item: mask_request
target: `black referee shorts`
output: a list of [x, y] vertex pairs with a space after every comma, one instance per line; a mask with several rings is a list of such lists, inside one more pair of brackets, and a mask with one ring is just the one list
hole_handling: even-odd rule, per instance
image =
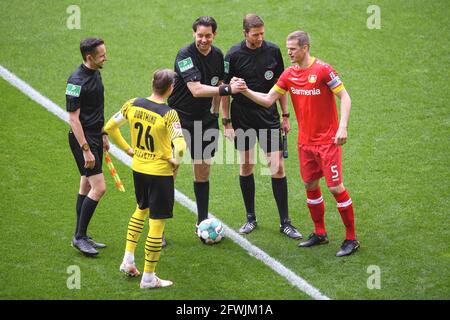
[[173, 217], [174, 195], [174, 181], [173, 176], [161, 176], [145, 174], [133, 171], [134, 184], [135, 188], [135, 193], [138, 206], [142, 210], [149, 208], [151, 219], [165, 219]]
[[188, 148], [189, 148], [192, 160], [208, 160], [214, 157], [218, 147], [219, 133], [218, 116], [214, 115], [208, 112], [197, 120], [192, 120], [184, 118], [181, 114], [179, 115], [184, 137]]
[[268, 109], [262, 107], [257, 109], [253, 107], [239, 104], [237, 102], [233, 101], [231, 105], [231, 115], [232, 125], [235, 131], [235, 148], [240, 151], [247, 151], [254, 148], [257, 139], [265, 153], [282, 150], [282, 137], [280, 133], [280, 117], [276, 108], [276, 106]]
[[81, 176], [85, 176], [87, 177], [102, 173], [103, 149], [103, 140], [102, 135], [93, 135], [85, 134], [85, 137], [90, 147], [90, 149], [95, 158], [95, 165], [93, 169], [84, 168], [85, 162], [82, 150], [75, 136], [71, 130], [70, 130], [68, 134], [68, 138], [70, 147], [75, 160], [79, 171]]

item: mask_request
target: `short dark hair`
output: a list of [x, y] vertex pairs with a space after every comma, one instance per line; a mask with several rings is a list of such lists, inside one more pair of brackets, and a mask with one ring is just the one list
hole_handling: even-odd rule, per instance
[[194, 32], [196, 32], [199, 25], [205, 26], [208, 27], [212, 27], [213, 34], [214, 33], [215, 33], [217, 29], [217, 24], [214, 18], [210, 16], [201, 16], [195, 20], [192, 26]]
[[153, 75], [152, 88], [153, 92], [160, 95], [163, 95], [169, 88], [174, 82], [174, 81], [176, 74], [175, 72], [169, 69], [163, 69], [161, 70], [156, 70]]
[[310, 45], [310, 38], [308, 33], [304, 31], [297, 31], [290, 33], [287, 38], [287, 41], [296, 40], [297, 40], [299, 46], [301, 47], [305, 45], [311, 46]]
[[86, 60], [87, 55], [95, 55], [98, 46], [105, 44], [103, 40], [99, 38], [86, 38], [80, 42], [80, 51], [83, 58], [83, 61], [87, 61]]
[[262, 18], [255, 14], [246, 14], [243, 20], [243, 30], [244, 28], [245, 32], [249, 32], [251, 28], [257, 28], [262, 27], [264, 26], [264, 22], [262, 19]]

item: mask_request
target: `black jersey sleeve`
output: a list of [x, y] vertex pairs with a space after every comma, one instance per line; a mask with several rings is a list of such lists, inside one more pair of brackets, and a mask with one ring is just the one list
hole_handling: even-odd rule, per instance
[[225, 84], [229, 84], [233, 76], [231, 60], [231, 56], [232, 56], [230, 52], [228, 52], [225, 57], [224, 60], [224, 82]]
[[73, 77], [71, 76], [68, 80], [66, 86], [66, 93], [65, 91], [66, 99], [66, 110], [69, 112], [73, 112], [77, 110], [80, 106], [80, 102], [82, 91], [82, 79], [81, 79], [77, 77]]
[[185, 83], [190, 82], [194, 82], [201, 81], [201, 73], [198, 65], [196, 65], [197, 61], [196, 61], [195, 57], [186, 50], [180, 50], [176, 57], [175, 66], [175, 70], [179, 76], [183, 79]]
[[225, 62], [224, 57], [222, 51], [221, 52], [219, 48], [219, 52], [222, 62], [220, 63], [219, 74], [219, 80], [222, 81], [225, 79]]
[[276, 55], [277, 65], [276, 69], [274, 72], [274, 78], [278, 79], [284, 71], [284, 63], [280, 49], [277, 46], [275, 57]]

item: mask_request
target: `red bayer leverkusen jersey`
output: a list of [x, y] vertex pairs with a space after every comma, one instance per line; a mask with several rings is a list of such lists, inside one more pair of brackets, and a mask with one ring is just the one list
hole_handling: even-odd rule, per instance
[[334, 94], [339, 92], [344, 88], [343, 84], [334, 69], [329, 65], [314, 57], [309, 67], [302, 69], [297, 65], [289, 67], [283, 72], [274, 88], [279, 93], [284, 94], [289, 90], [296, 115], [297, 121], [299, 125], [298, 138], [298, 143], [308, 145], [318, 145], [335, 143], [333, 139], [338, 129], [338, 117], [336, 104]]

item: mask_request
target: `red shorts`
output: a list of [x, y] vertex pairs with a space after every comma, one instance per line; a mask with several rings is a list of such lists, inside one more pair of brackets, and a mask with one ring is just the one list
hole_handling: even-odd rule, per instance
[[310, 183], [323, 177], [325, 177], [326, 181], [328, 187], [336, 186], [342, 183], [342, 154], [341, 147], [334, 144], [328, 144], [326, 145], [298, 145], [298, 151], [301, 177], [305, 183]]

